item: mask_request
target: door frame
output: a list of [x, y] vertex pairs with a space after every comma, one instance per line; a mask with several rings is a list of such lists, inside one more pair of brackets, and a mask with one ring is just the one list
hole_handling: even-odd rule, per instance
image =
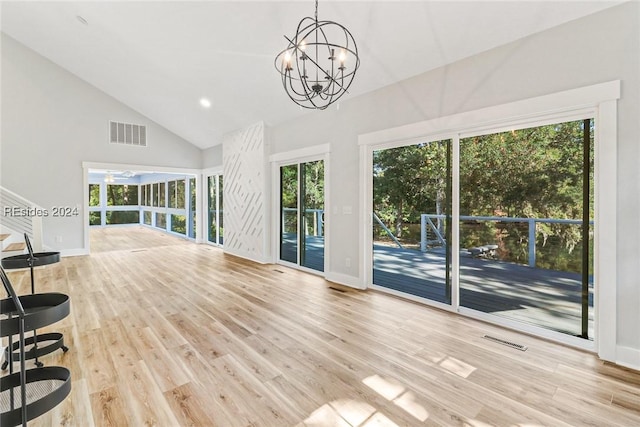
[[[167, 173], [185, 175], [190, 175], [196, 177], [196, 193], [199, 195], [202, 187], [202, 177], [200, 169], [181, 168], [157, 166], [117, 163], [106, 163], [83, 161], [81, 165], [83, 178], [82, 180], [83, 196], [82, 214], [83, 218], [83, 238], [84, 244], [82, 249], [78, 251], [68, 252], [69, 255], [90, 255], [90, 250], [89, 201], [88, 187], [89, 183], [89, 169], [115, 170], [130, 170], [153, 173]], [[203, 206], [201, 198], [196, 198], [196, 214], [202, 211]], [[196, 234], [195, 243], [202, 243], [201, 238]]]
[[[363, 216], [361, 220], [361, 256], [363, 260], [360, 273], [363, 287], [386, 289], [372, 285], [372, 238], [371, 234], [372, 218], [373, 175], [372, 171], [373, 151], [416, 143], [448, 139], [453, 139], [453, 200], [452, 215], [454, 219], [452, 230], [452, 306], [396, 292], [391, 292], [419, 302], [470, 317], [529, 333], [576, 347], [597, 352], [600, 358], [615, 362], [616, 358], [617, 257], [616, 238], [617, 174], [617, 101], [620, 97], [620, 80], [608, 82], [453, 115], [370, 133], [359, 135], [358, 140], [360, 147], [360, 197]], [[594, 177], [595, 228], [594, 245], [594, 341], [589, 341], [539, 327], [535, 327], [502, 319], [459, 306], [459, 257], [456, 249], [459, 245], [459, 142], [462, 137], [522, 127], [534, 126], [538, 123], [567, 121], [586, 116], [594, 117], [596, 123]]]
[[[330, 215], [327, 214], [330, 212], [330, 175], [329, 171], [330, 165], [330, 154], [331, 148], [329, 143], [309, 147], [280, 153], [269, 156], [272, 170], [272, 252], [272, 262], [325, 277], [330, 268]], [[280, 167], [295, 164], [317, 161], [324, 160], [324, 270], [322, 272], [289, 262], [280, 259], [281, 214], [280, 171]]]
[[[203, 231], [206, 230], [205, 234], [202, 238], [202, 242], [211, 245], [218, 247], [223, 247], [224, 245], [209, 241], [208, 237], [209, 229], [208, 218], [209, 220], [208, 180], [210, 176], [215, 176], [219, 175], [224, 176], [223, 171], [223, 166], [210, 168], [202, 170], [202, 183], [201, 187], [202, 211], [200, 225]], [[216, 202], [218, 206], [218, 212], [220, 209], [219, 197], [217, 197]]]

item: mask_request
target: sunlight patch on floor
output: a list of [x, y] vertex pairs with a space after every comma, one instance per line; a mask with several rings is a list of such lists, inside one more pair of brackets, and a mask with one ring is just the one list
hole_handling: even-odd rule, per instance
[[365, 378], [362, 382], [369, 387], [388, 400], [392, 400], [399, 396], [404, 390], [405, 392], [405, 387], [399, 382], [391, 378], [384, 378], [376, 374], [369, 377]]
[[429, 416], [429, 412], [420, 404], [416, 402], [417, 396], [413, 392], [407, 391], [392, 402], [423, 423]]
[[368, 419], [376, 412], [376, 408], [373, 407], [365, 402], [348, 399], [339, 399], [328, 404], [343, 418], [352, 426], [359, 426]]
[[475, 367], [451, 356], [448, 356], [438, 363], [440, 366], [450, 372], [463, 378], [466, 378], [473, 373], [476, 369]]
[[352, 427], [348, 422], [337, 413], [335, 409], [330, 406], [330, 404], [324, 404], [313, 412], [310, 416], [303, 421], [303, 426], [314, 427], [323, 427], [327, 426], [346, 427]]
[[448, 357], [446, 353], [437, 352], [433, 352], [429, 351], [425, 348], [422, 352], [421, 350], [420, 356], [436, 365], [440, 363], [440, 362]]
[[393, 378], [382, 377], [378, 374], [365, 378], [362, 382], [386, 399], [391, 401], [396, 405], [415, 418], [422, 422], [426, 420], [429, 416], [429, 412], [417, 401], [418, 396], [413, 392], [409, 390], [401, 383]]
[[464, 422], [463, 426], [466, 427], [492, 427], [492, 425], [490, 424], [485, 423], [481, 421], [475, 420], [468, 420]]
[[445, 353], [437, 351], [433, 351], [427, 348], [425, 348], [417, 354], [420, 358], [429, 362], [445, 370], [450, 373], [457, 375], [463, 378], [467, 378], [477, 369], [476, 367]]
[[360, 427], [400, 427], [388, 418], [383, 414], [377, 412], [364, 424]]
[[396, 427], [400, 427], [383, 414], [367, 403], [351, 399], [340, 399], [325, 404], [316, 410], [297, 427]]

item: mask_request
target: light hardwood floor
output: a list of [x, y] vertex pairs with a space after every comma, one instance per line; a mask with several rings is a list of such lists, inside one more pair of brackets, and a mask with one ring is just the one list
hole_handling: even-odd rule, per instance
[[[334, 290], [321, 278], [277, 265], [260, 265], [224, 254], [219, 248], [180, 242], [163, 246], [107, 251], [84, 257], [65, 258], [59, 263], [36, 271], [37, 292], [58, 291], [71, 296], [71, 316], [46, 329], [63, 332], [70, 350], [65, 354], [58, 351], [41, 359], [47, 366], [64, 365], [72, 371], [72, 393], [61, 405], [29, 424], [35, 426], [181, 426], [417, 426], [421, 425], [512, 426], [640, 426], [640, 373], [602, 362], [593, 355], [371, 291]], [[524, 353], [481, 338], [486, 333], [529, 346]], [[10, 272], [10, 278], [22, 294], [28, 292], [28, 272]], [[148, 230], [131, 229], [125, 239], [143, 240]]]
[[113, 251], [132, 250], [138, 250], [149, 248], [187, 244], [192, 244], [187, 239], [165, 233], [143, 226], [123, 226], [119, 227], [94, 227], [90, 228], [90, 252], [94, 254]]

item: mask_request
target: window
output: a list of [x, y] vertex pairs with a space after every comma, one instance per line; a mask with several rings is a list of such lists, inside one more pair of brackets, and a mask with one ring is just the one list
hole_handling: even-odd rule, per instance
[[140, 205], [142, 206], [146, 206], [146, 187], [145, 185], [141, 185], [140, 188], [141, 195], [140, 196]]
[[181, 234], [185, 235], [186, 233], [186, 216], [182, 215], [176, 215], [172, 214], [171, 217], [171, 231]]
[[135, 224], [139, 223], [139, 211], [123, 211], [111, 210], [106, 212], [106, 225], [125, 224]]
[[181, 180], [177, 180], [176, 183], [176, 208], [181, 209], [185, 209], [185, 180], [183, 179]]
[[108, 184], [106, 189], [107, 193], [107, 206], [129, 206], [138, 205], [138, 185], [130, 185]]
[[223, 175], [213, 175], [208, 177], [207, 183], [208, 209], [208, 241], [216, 244], [223, 245], [223, 240]]
[[196, 237], [196, 231], [197, 233], [196, 226], [196, 182], [195, 178], [190, 178], [189, 181], [190, 205], [189, 213], [191, 220], [191, 226], [189, 230], [189, 237], [194, 238]]
[[175, 208], [177, 207], [176, 196], [176, 181], [169, 181], [168, 184], [169, 202], [168, 207], [171, 208]]
[[155, 217], [156, 215], [156, 222], [155, 226], [159, 228], [166, 229], [166, 214], [164, 213], [156, 212]]
[[93, 226], [96, 225], [101, 225], [101, 212], [99, 211], [93, 211], [89, 212], [89, 225]]
[[170, 181], [167, 183], [168, 189], [168, 196], [169, 200], [168, 207], [178, 209], [185, 209], [185, 179], [181, 180]]
[[158, 206], [161, 207], [165, 207], [166, 205], [166, 193], [165, 189], [166, 185], [165, 182], [160, 182], [159, 185], [158, 198], [159, 202]]
[[152, 183], [152, 206], [154, 207], [158, 207], [159, 200], [158, 191], [159, 185], [158, 183], [154, 183], [153, 185]]
[[147, 184], [145, 185], [146, 189], [146, 206], [153, 206], [153, 198], [152, 193], [153, 191], [152, 186], [151, 184]]
[[89, 226], [101, 226], [131, 224], [143, 224], [186, 236], [195, 238], [196, 178], [174, 174], [178, 178], [161, 181], [162, 179], [150, 174], [145, 177], [141, 176], [137, 179], [157, 179], [158, 181], [145, 184], [125, 184], [124, 177], [119, 177], [114, 183], [108, 183], [101, 178], [99, 182], [87, 184], [88, 198]]
[[89, 184], [89, 206], [91, 207], [95, 207], [100, 206], [100, 184]]

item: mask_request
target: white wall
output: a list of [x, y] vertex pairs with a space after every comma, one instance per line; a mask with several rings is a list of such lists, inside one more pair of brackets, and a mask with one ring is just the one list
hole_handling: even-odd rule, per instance
[[[330, 249], [332, 273], [348, 275], [359, 279], [358, 263], [346, 268], [344, 258], [358, 259], [360, 242], [358, 232], [365, 213], [360, 212], [358, 186], [359, 153], [356, 138], [361, 134], [556, 92], [618, 79], [622, 81], [622, 95], [618, 105], [618, 228], [617, 245], [618, 255], [617, 341], [621, 353], [625, 351], [627, 364], [640, 367], [640, 262], [640, 229], [639, 225], [640, 191], [639, 155], [640, 115], [640, 3], [631, 2], [601, 12], [417, 76], [366, 95], [342, 101], [340, 108], [314, 112], [268, 130], [273, 154], [325, 143], [331, 143], [331, 202], [333, 209], [329, 233], [334, 243]], [[353, 215], [342, 215], [344, 205], [353, 207]], [[430, 52], [415, 52], [426, 55]]]
[[[201, 150], [101, 91], [2, 33], [1, 100], [2, 104], [1, 137], [0, 184], [46, 209], [55, 206], [70, 206], [82, 209], [84, 192], [82, 162], [117, 163], [197, 169], [201, 167]], [[84, 247], [82, 212], [77, 218], [44, 218], [44, 245], [70, 254]], [[110, 144], [108, 140], [109, 120], [147, 125], [147, 148]], [[56, 236], [61, 236], [62, 242], [56, 242]]]
[[220, 144], [207, 149], [202, 151], [202, 163], [201, 165], [202, 169], [206, 169], [211, 168], [218, 167], [222, 166], [223, 162], [223, 148], [222, 144]]

